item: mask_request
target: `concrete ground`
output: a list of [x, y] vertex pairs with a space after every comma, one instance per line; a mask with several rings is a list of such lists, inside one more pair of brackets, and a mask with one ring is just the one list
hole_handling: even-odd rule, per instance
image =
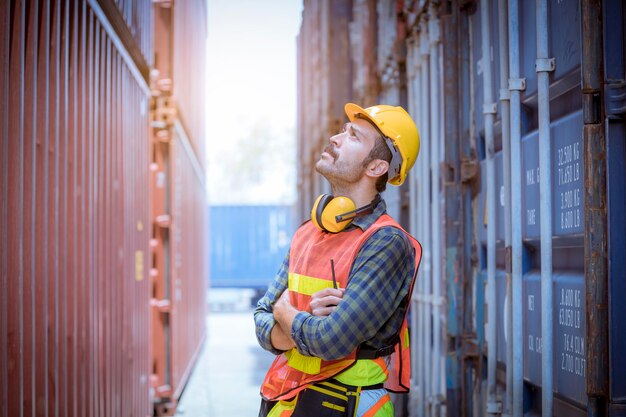
[[252, 309], [249, 302], [249, 292], [238, 290], [212, 290], [209, 300], [210, 311], [207, 320], [207, 330], [208, 338], [178, 405], [176, 415], [191, 417], [253, 417], [258, 415], [260, 399], [259, 392], [261, 381], [275, 356], [261, 349], [256, 340]]

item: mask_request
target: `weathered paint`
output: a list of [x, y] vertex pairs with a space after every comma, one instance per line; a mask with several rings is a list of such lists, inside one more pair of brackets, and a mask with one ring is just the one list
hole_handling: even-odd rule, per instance
[[350, 21], [352, 6], [350, 0], [337, 0], [330, 2], [322, 2], [311, 0], [305, 0], [300, 31], [297, 39], [298, 45], [298, 146], [297, 151], [299, 163], [297, 188], [302, 191], [299, 195], [296, 222], [298, 223], [310, 217], [310, 211], [317, 196], [322, 193], [330, 193], [330, 188], [325, 180], [315, 172], [314, 166], [330, 137], [337, 133], [347, 119], [343, 111], [343, 106], [351, 97], [351, 57], [349, 52], [350, 44]]
[[[514, 79], [500, 83], [500, 50], [501, 39], [492, 33], [492, 54], [484, 58], [480, 50], [482, 25], [497, 28], [497, 7], [484, 23], [476, 13], [480, 2], [459, 0], [439, 3], [439, 10], [429, 9], [429, 1], [377, 1], [376, 45], [352, 39], [362, 26], [363, 17], [370, 12], [368, 1], [352, 1], [348, 50], [333, 49], [333, 53], [352, 57], [352, 98], [363, 96], [364, 85], [380, 85], [376, 99], [404, 104], [405, 81], [409, 83], [407, 107], [420, 120], [422, 132], [428, 132], [432, 107], [424, 109], [422, 97], [432, 97], [429, 84], [421, 82], [420, 68], [431, 68], [432, 46], [427, 22], [441, 19], [443, 88], [440, 94], [444, 119], [442, 150], [446, 158], [439, 171], [443, 180], [438, 184], [429, 184], [434, 167], [420, 173], [410, 192], [417, 194], [423, 183], [444, 189], [445, 220], [434, 226], [428, 214], [423, 222], [445, 238], [443, 259], [431, 260], [442, 264], [447, 287], [447, 319], [446, 412], [450, 415], [485, 413], [481, 384], [486, 349], [496, 349], [500, 371], [508, 360], [523, 363], [518, 355], [507, 359], [504, 350], [511, 341], [505, 340], [506, 328], [499, 324], [495, 341], [484, 339], [485, 305], [483, 278], [485, 240], [481, 233], [486, 221], [498, 220], [496, 249], [497, 281], [496, 298], [498, 322], [504, 322], [506, 272], [513, 273], [515, 312], [528, 310], [528, 297], [521, 299], [522, 276], [526, 285], [541, 267], [539, 231], [538, 113], [536, 29], [536, 3], [519, 1], [519, 47], [507, 52], [515, 63], [519, 52], [521, 69], [516, 65]], [[607, 409], [622, 414], [626, 383], [618, 369], [623, 362], [624, 328], [617, 318], [623, 316], [624, 308], [613, 300], [621, 299], [625, 287], [618, 276], [623, 268], [623, 212], [624, 108], [624, 23], [623, 2], [613, 0], [573, 2], [550, 1], [548, 9], [549, 49], [557, 64], [550, 76], [550, 129], [552, 156], [553, 275], [554, 383], [557, 390], [553, 405], [555, 416], [584, 415], [586, 407], [592, 414]], [[501, 92], [505, 100], [508, 94], [515, 98], [515, 118], [510, 127], [519, 146], [519, 132], [523, 137], [523, 149], [513, 155], [517, 172], [512, 172], [515, 209], [523, 201], [522, 211], [512, 213], [510, 223], [515, 224], [515, 242], [509, 244], [519, 252], [504, 246], [503, 198], [494, 215], [485, 212], [480, 160], [484, 158], [483, 110], [482, 87], [485, 65], [492, 65], [493, 84], [507, 86]], [[521, 412], [522, 399], [528, 412], [541, 413], [539, 354], [535, 352], [535, 360], [525, 360], [528, 379], [506, 380], [504, 372], [497, 371], [498, 390], [507, 390], [507, 407]], [[559, 319], [561, 312], [559, 290], [581, 291], [583, 273], [587, 284], [588, 304], [576, 307], [582, 321], [569, 333]], [[571, 342], [580, 343], [584, 331], [585, 354], [597, 362], [576, 368], [584, 359], [575, 357], [562, 368], [558, 360], [571, 354]], [[521, 325], [538, 326], [538, 310], [515, 315], [513, 337], [519, 337]], [[303, 19], [316, 19], [318, 27], [329, 28], [333, 20], [305, 2]], [[494, 130], [497, 172], [502, 165], [501, 140], [502, 119], [498, 113]], [[376, 50], [378, 74], [369, 82], [362, 77], [367, 71], [366, 51]], [[416, 196], [399, 212], [421, 228]], [[298, 172], [311, 184], [319, 180], [312, 178], [313, 151], [301, 156], [301, 164], [309, 164]], [[426, 404], [415, 404], [408, 414], [420, 415], [436, 413], [438, 398]], [[425, 340], [413, 343], [415, 356], [421, 359], [434, 343], [425, 332]], [[310, 126], [299, 122], [299, 144], [304, 147], [311, 143]], [[307, 68], [307, 89], [323, 74], [314, 65]], [[301, 187], [302, 200], [315, 198], [314, 186]], [[322, 83], [318, 83], [319, 102], [330, 99]], [[433, 369], [417, 369], [416, 381], [423, 385], [423, 376]], [[506, 185], [500, 180], [496, 196], [506, 195]], [[323, 57], [306, 62], [321, 62], [331, 54], [317, 50]], [[311, 50], [299, 49], [300, 57], [312, 57]], [[397, 43], [406, 34], [405, 52]], [[433, 323], [427, 311], [424, 323]], [[311, 207], [307, 202], [301, 209], [304, 213]], [[342, 117], [341, 110], [329, 117]], [[425, 39], [424, 46], [414, 40]]]
[[464, 354], [464, 340], [468, 337], [463, 319], [464, 301], [465, 294], [469, 286], [463, 268], [467, 250], [466, 245], [471, 241], [466, 234], [465, 221], [462, 211], [464, 196], [468, 189], [467, 184], [461, 181], [461, 159], [465, 156], [461, 146], [463, 139], [462, 133], [463, 125], [461, 117], [462, 94], [464, 79], [460, 77], [462, 53], [460, 49], [461, 41], [458, 35], [458, 25], [464, 20], [458, 8], [450, 7], [441, 11], [442, 52], [443, 58], [443, 102], [447, 103], [444, 107], [444, 136], [451, 145], [444, 147], [443, 181], [445, 212], [445, 228], [446, 266], [445, 270], [447, 302], [447, 313], [446, 330], [447, 350], [445, 370], [446, 376], [446, 408], [449, 416], [463, 416], [465, 398], [463, 391], [463, 371], [466, 366], [471, 366], [472, 358]]
[[[74, 0], [70, 1], [13, 1], [0, 4], [0, 59], [7, 70], [0, 75], [0, 277], [0, 416], [151, 416], [155, 394], [152, 388], [151, 300], [154, 271], [153, 257], [150, 173], [151, 153], [151, 124], [149, 72], [153, 57], [153, 1]], [[173, 396], [180, 395], [204, 335], [206, 268], [205, 220], [204, 175], [197, 155], [190, 151], [189, 138], [179, 133], [173, 140], [174, 193], [171, 198], [172, 213], [172, 292], [176, 303], [170, 312], [173, 331], [167, 335], [174, 361], [172, 366]], [[203, 141], [203, 131], [195, 131], [198, 142]], [[204, 1], [194, 5], [205, 11]], [[196, 58], [203, 61], [203, 48]]]
[[151, 296], [151, 385], [156, 415], [169, 415], [174, 412], [178, 401], [192, 370], [199, 351], [206, 337], [205, 326], [208, 273], [208, 244], [206, 178], [204, 170], [204, 73], [206, 26], [206, 3], [202, 0], [179, 2], [160, 2], [155, 4], [154, 47], [156, 56], [155, 67], [151, 74], [152, 114], [151, 130], [152, 136], [150, 175], [152, 195], [150, 292]]
[[609, 390], [611, 397], [610, 412], [614, 415], [626, 415], [626, 373], [620, 371], [626, 368], [626, 337], [622, 327], [623, 319], [626, 315], [626, 305], [623, 301], [626, 294], [626, 281], [623, 274], [626, 269], [626, 221], [623, 214], [626, 210], [626, 167], [624, 163], [626, 159], [626, 127], [624, 121], [626, 110], [624, 103], [624, 87], [626, 83], [625, 43], [626, 17], [624, 13], [624, 2], [617, 0], [603, 2], [604, 28], [605, 92], [605, 107], [607, 115], [606, 130], [607, 154], [607, 176], [608, 252], [609, 295], [609, 326]]
[[148, 254], [148, 229], [138, 230], [137, 224], [149, 224], [148, 191], [145, 173], [149, 156], [148, 101], [146, 85], [115, 45], [106, 27], [87, 2], [16, 2], [3, 2], [0, 7], [1, 25], [0, 59], [7, 65], [1, 76], [0, 111], [2, 131], [0, 197], [2, 209], [0, 219], [1, 286], [0, 321], [0, 416], [130, 415], [143, 416], [150, 414], [148, 354], [149, 350], [148, 281], [142, 278], [147, 270], [147, 258], [136, 254]]
[[596, 406], [602, 410], [608, 398], [609, 361], [608, 356], [608, 285], [606, 179], [606, 145], [604, 117], [602, 106], [603, 59], [602, 22], [601, 2], [597, 0], [583, 0], [581, 4], [582, 16], [582, 82], [584, 125], [583, 129], [585, 209], [585, 243], [584, 247], [587, 321], [587, 350], [587, 384], [586, 389], [589, 400], [588, 410], [591, 416], [599, 414]]

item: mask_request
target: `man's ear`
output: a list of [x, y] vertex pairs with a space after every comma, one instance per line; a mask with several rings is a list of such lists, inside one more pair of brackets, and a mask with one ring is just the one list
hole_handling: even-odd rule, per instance
[[368, 165], [366, 171], [366, 175], [373, 177], [379, 177], [383, 175], [388, 172], [389, 167], [389, 163], [387, 161], [380, 159], [373, 159]]

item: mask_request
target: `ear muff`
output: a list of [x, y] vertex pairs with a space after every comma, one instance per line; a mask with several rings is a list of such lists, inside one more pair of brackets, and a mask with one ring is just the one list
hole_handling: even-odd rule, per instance
[[311, 221], [320, 229], [332, 233], [337, 233], [343, 230], [351, 223], [353, 216], [345, 220], [337, 222], [336, 217], [357, 210], [354, 203], [349, 197], [337, 197], [327, 194], [323, 194], [318, 197], [315, 202], [311, 211]]

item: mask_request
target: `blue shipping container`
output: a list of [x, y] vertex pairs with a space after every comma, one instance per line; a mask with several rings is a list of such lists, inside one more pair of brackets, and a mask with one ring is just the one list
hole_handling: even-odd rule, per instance
[[278, 270], [287, 252], [295, 228], [294, 223], [293, 207], [284, 205], [267, 205], [263, 206], [213, 206], [209, 207], [210, 227], [210, 283], [212, 287], [232, 287], [265, 289]]

